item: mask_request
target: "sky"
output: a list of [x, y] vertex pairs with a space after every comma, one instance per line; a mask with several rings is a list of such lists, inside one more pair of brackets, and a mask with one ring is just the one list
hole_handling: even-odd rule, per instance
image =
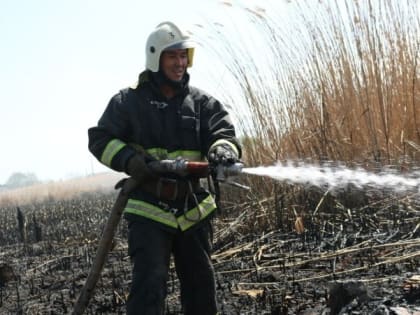
[[[107, 171], [88, 151], [87, 129], [96, 124], [111, 97], [121, 89], [135, 82], [145, 63], [144, 48], [147, 37], [157, 24], [167, 20], [175, 22], [185, 29], [193, 29], [195, 24], [204, 25], [211, 23], [227, 23], [237, 20], [230, 5], [220, 1], [210, 0], [180, 0], [176, 1], [162, 0], [145, 1], [135, 0], [75, 0], [67, 1], [45, 0], [1, 0], [0, 5], [0, 37], [2, 42], [0, 52], [0, 93], [2, 102], [0, 106], [0, 138], [1, 143], [0, 184], [5, 184], [13, 172], [33, 173], [42, 181], [55, 181]], [[217, 73], [214, 61], [200, 52], [201, 47], [196, 49], [194, 66], [189, 70], [192, 84], [210, 92], [216, 90], [208, 75], [209, 69]], [[253, 5], [256, 1], [244, 0], [240, 4]]]

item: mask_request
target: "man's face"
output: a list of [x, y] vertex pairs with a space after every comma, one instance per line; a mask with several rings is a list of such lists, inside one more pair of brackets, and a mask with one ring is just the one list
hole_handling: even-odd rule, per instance
[[161, 69], [168, 78], [173, 81], [180, 81], [183, 77], [187, 67], [188, 63], [188, 58], [187, 49], [176, 49], [172, 50], [162, 51], [160, 62]]

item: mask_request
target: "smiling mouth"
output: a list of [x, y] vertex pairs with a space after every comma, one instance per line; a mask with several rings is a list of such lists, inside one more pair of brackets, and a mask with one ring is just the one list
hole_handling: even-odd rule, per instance
[[173, 74], [174, 76], [182, 78], [184, 74], [184, 71], [174, 71]]

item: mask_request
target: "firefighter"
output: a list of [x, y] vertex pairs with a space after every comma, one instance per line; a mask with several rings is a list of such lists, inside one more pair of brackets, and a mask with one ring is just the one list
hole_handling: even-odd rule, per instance
[[183, 158], [193, 161], [207, 160], [211, 163], [222, 163], [226, 165], [237, 162], [241, 155], [241, 149], [235, 134], [235, 129], [224, 106], [212, 96], [189, 84], [189, 74], [187, 68], [193, 66], [194, 42], [172, 22], [163, 22], [156, 27], [149, 36], [146, 43], [146, 69], [141, 73], [135, 86], [123, 89], [113, 96], [96, 126], [88, 129], [89, 149], [100, 162], [116, 171], [125, 172], [137, 181], [137, 187], [130, 195], [123, 214], [128, 223], [128, 251], [133, 263], [131, 288], [127, 302], [127, 314], [150, 315], [164, 314], [170, 259], [172, 254], [177, 275], [180, 281], [180, 295], [184, 315], [216, 315], [218, 310], [216, 299], [214, 272], [210, 257], [212, 229], [211, 220], [217, 207], [213, 195], [204, 189], [197, 178], [168, 174], [155, 174], [148, 166], [148, 162], [155, 160]]

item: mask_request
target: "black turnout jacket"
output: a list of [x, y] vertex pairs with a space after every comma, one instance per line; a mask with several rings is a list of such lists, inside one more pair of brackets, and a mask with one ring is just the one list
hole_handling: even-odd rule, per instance
[[[228, 113], [220, 102], [205, 92], [188, 84], [189, 77], [186, 73], [185, 83], [173, 98], [168, 99], [160, 92], [159, 87], [151, 72], [147, 71], [140, 74], [138, 85], [134, 88], [124, 88], [112, 97], [97, 125], [88, 130], [89, 144], [89, 149], [96, 158], [103, 164], [116, 171], [126, 172], [128, 160], [139, 150], [143, 150], [157, 159], [175, 159], [180, 157], [197, 161], [205, 159], [210, 148], [218, 143], [227, 143], [241, 155], [241, 149], [235, 134], [235, 130]], [[189, 203], [188, 209], [180, 209], [181, 205], [174, 203], [163, 203], [144, 192], [139, 188], [131, 194], [124, 212], [128, 218], [140, 218], [153, 221], [173, 229], [187, 230], [198, 222], [203, 220], [211, 214], [216, 208], [213, 197], [208, 193], [204, 192], [198, 196], [198, 203]], [[167, 211], [177, 209], [183, 211]]]

